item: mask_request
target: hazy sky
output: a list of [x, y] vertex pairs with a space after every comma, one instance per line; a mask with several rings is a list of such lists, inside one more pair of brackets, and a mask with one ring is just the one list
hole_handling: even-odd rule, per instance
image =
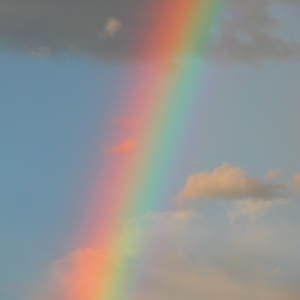
[[[132, 249], [125, 249], [124, 253], [139, 264], [136, 292], [140, 300], [220, 300], [296, 300], [300, 298], [300, 205], [299, 201], [300, 181], [300, 117], [300, 32], [300, 2], [296, 0], [229, 0], [221, 14], [220, 28], [210, 28], [214, 45], [208, 55], [202, 56], [197, 47], [192, 55], [196, 61], [203, 60], [207, 65], [207, 71], [196, 92], [196, 99], [178, 145], [177, 153], [164, 187], [162, 205], [155, 210], [129, 221], [132, 235], [147, 235], [153, 242], [141, 257]], [[117, 148], [110, 145], [110, 136], [118, 126], [138, 126], [120, 118], [123, 95], [132, 73], [139, 69], [146, 73], [160, 53], [154, 49], [149, 57], [138, 56], [135, 51], [139, 43], [145, 42], [149, 15], [158, 14], [159, 0], [59, 0], [0, 0], [1, 202], [0, 218], [1, 230], [1, 281], [0, 300], [78, 300], [63, 297], [64, 280], [72, 277], [64, 265], [69, 264], [76, 275], [81, 262], [91, 264], [101, 250], [91, 244], [81, 242], [78, 238], [85, 222], [89, 191], [94, 183], [95, 175], [107, 159], [118, 159], [135, 147], [134, 141], [129, 140]], [[177, 53], [172, 53], [167, 62], [177, 68]]]

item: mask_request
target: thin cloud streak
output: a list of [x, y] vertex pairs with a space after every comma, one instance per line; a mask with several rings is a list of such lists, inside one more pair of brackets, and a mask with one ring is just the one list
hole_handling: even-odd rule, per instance
[[273, 169], [269, 171], [268, 171], [266, 175], [265, 176], [266, 179], [273, 179], [279, 176], [280, 174], [280, 170], [278, 169]]
[[117, 145], [113, 146], [106, 145], [103, 150], [104, 150], [105, 153], [112, 154], [121, 154], [130, 152], [137, 147], [137, 143], [135, 140], [127, 139], [121, 143]]
[[114, 125], [131, 126], [139, 125], [137, 124], [139, 123], [137, 119], [130, 119], [126, 118], [122, 118], [120, 119], [116, 119], [114, 120], [109, 124]]

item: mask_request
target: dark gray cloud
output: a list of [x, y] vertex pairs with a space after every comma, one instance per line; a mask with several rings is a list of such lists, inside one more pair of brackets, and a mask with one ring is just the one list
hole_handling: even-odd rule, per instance
[[[0, 0], [0, 49], [26, 52], [36, 56], [53, 55], [58, 55], [62, 53], [69, 53], [79, 55], [84, 55], [111, 60], [122, 60], [137, 57], [137, 47], [145, 42], [148, 24], [155, 21], [155, 17], [164, 1], [154, 0], [66, 0]], [[215, 35], [215, 44], [212, 53], [222, 59], [230, 60], [249, 61], [262, 58], [278, 58], [283, 59], [299, 57], [300, 47], [298, 43], [293, 41], [287, 42], [273, 36], [270, 32], [280, 25], [278, 21], [268, 13], [268, 5], [277, 1], [263, 0], [231, 0], [222, 13], [222, 29], [211, 33]], [[294, 6], [300, 10], [299, 1], [293, 0], [277, 0]], [[196, 49], [196, 53], [201, 54], [201, 49]]]
[[[300, 11], [300, 0], [281, 0], [276, 1], [266, 0], [241, 1], [235, 0], [231, 2], [231, 8], [228, 14], [225, 18], [224, 26], [218, 41], [218, 45], [215, 50], [216, 56], [225, 59], [232, 59], [246, 61], [250, 61], [263, 58], [292, 59], [298, 59], [300, 52], [300, 45], [299, 41], [293, 40], [293, 37], [289, 36], [290, 32], [286, 32], [284, 37], [279, 38], [276, 33], [282, 24], [270, 13], [270, 7], [279, 4], [299, 4], [294, 7]], [[282, 40], [288, 36], [290, 41]]]
[[[25, 51], [36, 55], [41, 54], [57, 54], [61, 52], [66, 52], [83, 55], [91, 55], [95, 57], [113, 58], [113, 59], [126, 57], [130, 55], [134, 48], [135, 39], [138, 35], [138, 28], [137, 24], [143, 24], [143, 12], [148, 4], [148, 1], [131, 0], [111, 0], [107, 1], [87, 0], [83, 1], [77, 0], [1, 0], [0, 5], [0, 28], [1, 48], [19, 51]], [[118, 32], [113, 36], [105, 36], [106, 28], [107, 24], [112, 18], [123, 25]]]

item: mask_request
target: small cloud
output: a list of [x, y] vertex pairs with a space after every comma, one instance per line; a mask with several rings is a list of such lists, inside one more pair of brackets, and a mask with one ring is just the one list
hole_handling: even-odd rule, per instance
[[255, 199], [275, 199], [282, 198], [287, 192], [285, 185], [272, 183], [273, 184], [264, 184], [260, 179], [255, 177], [247, 178], [246, 175], [246, 171], [238, 167], [233, 167], [227, 163], [224, 163], [223, 165], [215, 169], [212, 173], [202, 172], [194, 174], [188, 177], [186, 184], [179, 196], [179, 200], [208, 198], [227, 199], [246, 199], [250, 198]]
[[293, 177], [293, 181], [295, 189], [300, 192], [300, 173], [298, 174], [297, 174]]
[[266, 175], [265, 176], [266, 179], [272, 179], [278, 177], [280, 174], [280, 170], [278, 169], [273, 169], [269, 171], [268, 171]]
[[116, 19], [111, 17], [112, 18], [107, 19], [104, 31], [100, 33], [100, 37], [103, 38], [111, 38], [115, 36], [120, 30], [122, 27], [122, 26], [121, 22]]
[[52, 49], [48, 47], [39, 47], [36, 49], [31, 51], [31, 56], [36, 57], [46, 57], [51, 55], [52, 53]]
[[138, 124], [138, 120], [134, 119], [123, 118], [119, 119], [116, 119], [111, 122], [112, 125], [117, 125], [130, 126], [134, 126]]
[[127, 139], [121, 143], [117, 145], [113, 146], [106, 145], [104, 148], [104, 152], [108, 153], [109, 154], [118, 154], [127, 153], [131, 151], [135, 148], [136, 148], [137, 143], [135, 140]]

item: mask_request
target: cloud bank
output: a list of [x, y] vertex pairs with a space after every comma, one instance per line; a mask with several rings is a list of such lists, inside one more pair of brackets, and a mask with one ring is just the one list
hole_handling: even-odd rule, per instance
[[[107, 266], [117, 274], [123, 270], [124, 265], [134, 266], [130, 271], [129, 281], [133, 279], [132, 294], [124, 296], [124, 299], [163, 300], [197, 300], [201, 299], [222, 300], [298, 300], [300, 296], [299, 280], [300, 260], [300, 240], [295, 238], [299, 235], [299, 220], [290, 218], [291, 212], [299, 210], [299, 201], [287, 202], [283, 197], [292, 186], [296, 190], [300, 181], [300, 174], [295, 175], [292, 182], [286, 184], [266, 183], [255, 177], [247, 177], [246, 171], [238, 167], [233, 167], [225, 163], [211, 172], [202, 172], [191, 176], [181, 194], [181, 201], [191, 198], [231, 199], [235, 201], [215, 202], [219, 207], [218, 214], [188, 208], [175, 211], [151, 212], [128, 220], [124, 226], [126, 230], [118, 240], [118, 247], [111, 249], [98, 248], [94, 246], [84, 249], [80, 248], [65, 256], [50, 263], [44, 277], [35, 289], [27, 296], [27, 300], [95, 300], [94, 292], [99, 286], [99, 282], [105, 283], [105, 270]], [[101, 235], [101, 227], [97, 233]], [[279, 208], [282, 214], [277, 214]]]
[[[300, 266], [299, 250], [300, 246], [299, 240], [293, 239], [299, 232], [299, 226], [290, 226], [288, 222], [284, 223], [279, 223], [275, 220], [265, 218], [257, 220], [240, 220], [232, 226], [224, 213], [221, 217], [207, 216], [189, 211], [169, 211], [164, 213], [154, 212], [133, 220], [129, 235], [134, 236], [138, 232], [147, 244], [143, 253], [137, 253], [133, 251], [123, 250], [123, 259], [132, 261], [135, 266], [135, 295], [123, 299], [164, 300], [197, 300], [201, 299], [218, 300], [275, 300], [299, 300], [300, 292], [298, 281]], [[59, 260], [54, 261], [49, 265], [48, 274], [37, 296], [31, 296], [30, 300], [48, 300], [52, 299], [65, 300], [95, 300], [88, 295], [92, 283], [87, 279], [94, 278], [97, 273], [95, 266], [103, 255], [101, 249], [91, 248], [89, 249], [79, 249]], [[127, 257], [125, 253], [131, 253]], [[125, 242], [127, 248], [129, 243]], [[122, 246], [118, 251], [122, 251]]]
[[[141, 43], [147, 43], [147, 31], [156, 21], [155, 17], [163, 6], [165, 1], [139, 0], [92, 0], [80, 1], [62, 0], [58, 1], [44, 0], [2, 0], [0, 4], [0, 49], [8, 51], [25, 52], [35, 56], [53, 56], [65, 53], [88, 56], [113, 61], [138, 59], [137, 51]], [[221, 23], [220, 28], [211, 28], [211, 34], [214, 44], [211, 54], [220, 59], [249, 62], [254, 60], [267, 58], [284, 59], [299, 58], [300, 44], [292, 36], [288, 41], [273, 34], [282, 25], [269, 11], [270, 6], [278, 3], [295, 6], [295, 9], [299, 9], [299, 1], [278, 0], [274, 1], [268, 0], [231, 0], [224, 10], [220, 12]], [[195, 54], [199, 56], [202, 52], [200, 40], [195, 50]], [[154, 44], [152, 53], [158, 57], [161, 53], [155, 53]]]

